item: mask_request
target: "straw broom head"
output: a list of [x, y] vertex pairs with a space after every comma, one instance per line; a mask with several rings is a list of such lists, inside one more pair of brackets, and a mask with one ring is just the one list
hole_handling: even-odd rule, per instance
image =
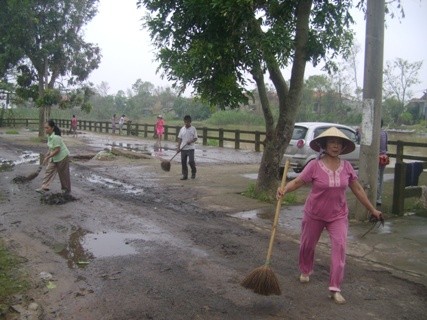
[[161, 164], [162, 171], [163, 170], [167, 172], [169, 172], [171, 168], [171, 164], [170, 161], [162, 161]]
[[281, 295], [281, 291], [278, 279], [273, 271], [269, 265], [265, 265], [255, 269], [249, 274], [245, 277], [241, 283], [242, 286], [246, 288], [254, 291], [254, 293], [267, 296], [270, 295]]

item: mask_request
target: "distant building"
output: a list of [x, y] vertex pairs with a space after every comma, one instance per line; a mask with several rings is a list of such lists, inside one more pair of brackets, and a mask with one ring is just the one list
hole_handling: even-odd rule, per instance
[[9, 109], [13, 108], [12, 104], [11, 103], [11, 94], [13, 93], [6, 91], [0, 90], [0, 109]]
[[421, 98], [415, 98], [410, 100], [406, 107], [406, 110], [411, 113], [414, 121], [421, 120], [427, 120], [427, 92], [426, 90]]

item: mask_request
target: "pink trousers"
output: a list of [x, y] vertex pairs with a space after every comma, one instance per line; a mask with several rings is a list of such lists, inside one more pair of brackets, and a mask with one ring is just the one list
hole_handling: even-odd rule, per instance
[[305, 275], [309, 275], [313, 273], [315, 248], [324, 228], [328, 231], [331, 243], [331, 258], [330, 267], [329, 290], [332, 291], [340, 291], [340, 287], [344, 277], [344, 272], [346, 256], [346, 245], [348, 229], [348, 216], [329, 222], [313, 219], [304, 215], [300, 240], [299, 265], [300, 272]]

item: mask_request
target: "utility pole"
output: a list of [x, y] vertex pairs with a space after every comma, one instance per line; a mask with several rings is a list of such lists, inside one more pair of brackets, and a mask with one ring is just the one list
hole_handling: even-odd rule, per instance
[[[378, 166], [379, 144], [381, 116], [383, 73], [384, 30], [385, 8], [385, 0], [367, 0], [366, 23], [365, 48], [363, 94], [362, 124], [361, 127], [362, 134], [359, 163], [359, 181], [365, 190], [371, 202], [376, 204], [376, 198], [378, 175]], [[358, 201], [355, 206], [356, 209], [355, 214], [356, 219], [360, 221], [366, 220], [367, 216], [366, 210]]]

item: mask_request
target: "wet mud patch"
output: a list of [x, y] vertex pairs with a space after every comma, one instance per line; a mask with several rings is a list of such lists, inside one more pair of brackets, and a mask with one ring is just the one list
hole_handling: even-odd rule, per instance
[[42, 166], [39, 166], [37, 170], [33, 172], [26, 176], [20, 175], [12, 179], [13, 182], [17, 184], [23, 184], [28, 182], [34, 179], [38, 176], [42, 169]]
[[132, 159], [149, 159], [153, 158], [151, 157], [150, 153], [145, 152], [143, 153], [139, 153], [132, 149], [130, 150], [121, 150], [116, 148], [112, 148], [110, 152], [114, 155], [117, 156], [121, 156]]
[[62, 205], [67, 203], [70, 202], [78, 200], [78, 199], [73, 196], [69, 194], [63, 193], [57, 193], [53, 194], [44, 194], [42, 195], [40, 200], [42, 204], [53, 205]]
[[0, 158], [0, 172], [13, 171], [14, 163], [11, 161], [5, 160], [1, 160]]
[[79, 155], [74, 155], [70, 156], [70, 159], [76, 161], [81, 161], [83, 162], [92, 160], [97, 154], [77, 154]]
[[27, 176], [25, 176], [19, 175], [12, 179], [13, 182], [17, 184], [22, 184], [26, 183], [30, 181]]

